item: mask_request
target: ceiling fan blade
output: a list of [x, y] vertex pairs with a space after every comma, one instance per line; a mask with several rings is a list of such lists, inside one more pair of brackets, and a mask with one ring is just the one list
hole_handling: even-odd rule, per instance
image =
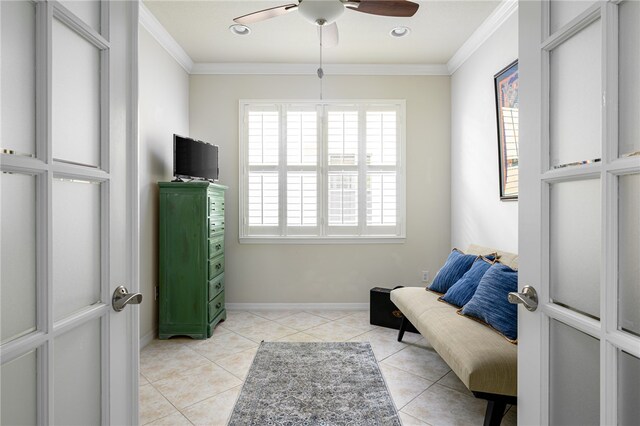
[[334, 47], [338, 45], [339, 40], [339, 36], [337, 24], [334, 22], [333, 24], [321, 26], [317, 26], [318, 34], [319, 38], [322, 31], [322, 43], [323, 47]]
[[419, 4], [406, 0], [360, 0], [358, 6], [354, 8], [349, 7], [349, 9], [360, 12], [375, 15], [397, 17], [411, 17], [416, 13], [419, 7]]
[[248, 25], [260, 21], [279, 16], [283, 15], [298, 8], [298, 4], [288, 4], [255, 12], [235, 18], [233, 21], [239, 24]]

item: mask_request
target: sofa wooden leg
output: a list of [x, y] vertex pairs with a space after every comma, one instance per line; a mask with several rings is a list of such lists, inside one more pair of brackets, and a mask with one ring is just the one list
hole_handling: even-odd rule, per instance
[[484, 426], [499, 426], [502, 420], [506, 407], [506, 401], [495, 401], [489, 400], [487, 403], [487, 407], [485, 416], [484, 421]]
[[407, 326], [409, 322], [407, 318], [404, 316], [403, 316], [397, 339], [400, 343], [406, 330]]

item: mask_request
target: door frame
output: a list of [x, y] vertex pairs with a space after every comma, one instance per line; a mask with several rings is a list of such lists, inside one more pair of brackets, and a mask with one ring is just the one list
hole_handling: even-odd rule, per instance
[[[129, 182], [127, 186], [127, 196], [129, 216], [128, 221], [129, 232], [127, 232], [129, 265], [128, 280], [129, 289], [131, 293], [140, 293], [140, 215], [139, 178], [139, 38], [139, 26], [140, 0], [129, 1], [130, 13], [130, 42], [129, 97], [128, 95], [129, 109], [127, 136], [127, 170]], [[131, 305], [129, 309], [129, 315], [132, 315], [131, 326], [131, 355], [130, 364], [133, 369], [130, 379], [130, 393], [133, 397], [131, 403], [130, 424], [139, 424], [140, 330], [140, 305]]]

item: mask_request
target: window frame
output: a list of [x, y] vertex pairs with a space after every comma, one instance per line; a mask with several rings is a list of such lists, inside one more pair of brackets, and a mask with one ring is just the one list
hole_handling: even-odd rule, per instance
[[[315, 100], [241, 99], [239, 105], [239, 194], [238, 202], [239, 243], [311, 244], [360, 243], [404, 243], [406, 235], [406, 101], [402, 99]], [[248, 158], [248, 121], [249, 111], [275, 108], [279, 111], [279, 164], [273, 167], [278, 171], [278, 205], [279, 217], [278, 226], [248, 226], [248, 188], [250, 171], [264, 167], [250, 166]], [[341, 227], [328, 225], [328, 192], [329, 172], [340, 170], [340, 166], [328, 166], [328, 112], [342, 107], [358, 111], [358, 165], [342, 168], [356, 171], [358, 178], [358, 225]], [[282, 178], [288, 172], [303, 171], [316, 171], [317, 191], [317, 226], [287, 226], [287, 180]], [[287, 110], [317, 111], [317, 160], [315, 166], [287, 165]], [[396, 111], [396, 165], [371, 165], [366, 163], [367, 127], [366, 113], [377, 107], [382, 111]], [[386, 171], [396, 171], [396, 226], [367, 225], [367, 172]]]

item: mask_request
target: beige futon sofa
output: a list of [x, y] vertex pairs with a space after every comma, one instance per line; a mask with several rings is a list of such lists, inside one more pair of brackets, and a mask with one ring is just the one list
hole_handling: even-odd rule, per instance
[[[517, 392], [517, 346], [486, 325], [456, 313], [457, 308], [437, 300], [440, 295], [427, 291], [422, 287], [404, 287], [391, 291], [391, 300], [404, 315], [403, 324], [397, 339], [401, 340], [408, 320], [427, 340], [449, 366], [476, 397], [488, 400], [484, 425], [499, 425], [507, 403], [515, 405]], [[464, 253], [481, 255], [497, 252], [499, 261], [517, 270], [518, 255], [475, 245], [471, 245]]]

